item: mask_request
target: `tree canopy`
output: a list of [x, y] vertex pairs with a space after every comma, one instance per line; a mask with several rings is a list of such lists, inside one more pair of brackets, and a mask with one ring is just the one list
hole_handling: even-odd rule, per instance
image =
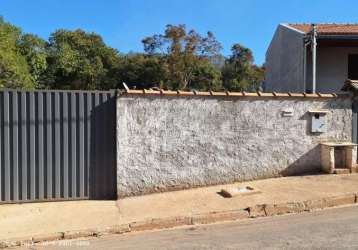
[[46, 45], [46, 41], [32, 34], [25, 34], [21, 36], [18, 42], [18, 48], [22, 56], [26, 59], [29, 72], [31, 74], [31, 78], [33, 86], [39, 88], [43, 87], [41, 83], [45, 79], [42, 79], [45, 72], [47, 68], [47, 64], [46, 57], [47, 59]]
[[163, 33], [146, 37], [142, 40], [144, 53], [132, 53], [124, 54], [106, 45], [102, 38], [99, 34], [78, 29], [73, 31], [60, 29], [52, 33], [47, 41], [33, 34], [23, 33], [20, 28], [6, 22], [0, 16], [0, 88], [23, 88], [76, 89], [107, 89], [122, 88], [122, 82], [133, 88], [146, 88], [157, 87], [174, 90], [183, 89], [208, 90], [227, 90], [231, 91], [252, 90], [258, 89], [263, 79], [264, 68], [254, 64], [253, 54], [251, 50], [239, 44], [233, 44], [230, 56], [222, 56], [222, 46], [210, 30], [204, 36], [192, 29], [187, 30], [185, 25], [167, 25]]
[[253, 55], [251, 50], [239, 44], [234, 44], [231, 49], [232, 53], [225, 61], [224, 65], [222, 68], [222, 74], [223, 84], [226, 89], [236, 91], [249, 90], [253, 91], [259, 89], [260, 85], [263, 80], [263, 75], [264, 71], [263, 67], [259, 67], [253, 64]]
[[142, 40], [145, 52], [151, 56], [161, 56], [164, 64], [167, 70], [167, 75], [163, 82], [163, 88], [178, 89], [197, 88], [206, 89], [215, 87], [216, 88], [220, 88], [220, 72], [211, 62], [212, 59], [219, 55], [222, 48], [220, 43], [216, 39], [212, 33], [208, 32], [206, 36], [203, 37], [194, 30], [186, 31], [185, 25], [167, 25], [164, 34], [157, 34], [150, 37], [147, 37]]
[[0, 17], [0, 88], [34, 88], [35, 86], [29, 68], [26, 57], [22, 55], [20, 47], [20, 42], [22, 38], [22, 33], [20, 29], [6, 22]]
[[46, 73], [46, 85], [52, 88], [69, 89], [98, 89], [111, 87], [116, 84], [114, 80], [111, 76], [112, 72], [118, 63], [119, 57], [118, 52], [114, 49], [107, 47], [100, 36], [94, 33], [87, 33], [79, 29], [74, 31], [58, 30], [51, 34], [47, 47], [47, 55], [48, 69]]

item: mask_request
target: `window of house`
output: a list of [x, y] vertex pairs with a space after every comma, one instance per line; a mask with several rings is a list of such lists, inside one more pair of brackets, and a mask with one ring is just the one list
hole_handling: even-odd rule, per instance
[[352, 54], [348, 55], [348, 79], [357, 80], [358, 80], [358, 54]]

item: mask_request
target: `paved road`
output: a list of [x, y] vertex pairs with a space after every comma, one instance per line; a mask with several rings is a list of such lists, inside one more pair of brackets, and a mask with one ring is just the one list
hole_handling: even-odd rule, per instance
[[73, 250], [86, 249], [159, 249], [203, 249], [207, 250], [212, 249], [358, 249], [358, 206], [330, 209], [310, 213], [253, 219], [237, 222], [192, 227], [152, 232], [148, 232], [134, 233], [125, 235], [109, 236], [96, 239], [69, 242], [64, 241], [62, 246], [57, 245], [62, 242], [56, 242], [46, 247], [42, 246], [33, 246], [32, 249], [69, 249]]

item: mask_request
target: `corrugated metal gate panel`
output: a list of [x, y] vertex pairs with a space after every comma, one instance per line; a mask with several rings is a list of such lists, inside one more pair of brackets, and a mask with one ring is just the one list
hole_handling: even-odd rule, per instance
[[115, 168], [115, 92], [101, 91], [0, 91], [0, 202], [18, 202], [43, 200], [94, 199], [106, 199], [116, 197]]

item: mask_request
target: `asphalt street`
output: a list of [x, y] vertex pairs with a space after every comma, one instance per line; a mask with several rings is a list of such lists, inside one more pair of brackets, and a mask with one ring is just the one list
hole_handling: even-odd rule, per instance
[[329, 209], [308, 213], [262, 218], [250, 219], [242, 221], [216, 224], [187, 227], [158, 231], [132, 233], [121, 235], [114, 235], [101, 237], [68, 241], [59, 241], [24, 247], [21, 249], [46, 249], [61, 250], [66, 249], [70, 250], [89, 249], [134, 249], [138, 250], [143, 249], [358, 249], [358, 206]]

